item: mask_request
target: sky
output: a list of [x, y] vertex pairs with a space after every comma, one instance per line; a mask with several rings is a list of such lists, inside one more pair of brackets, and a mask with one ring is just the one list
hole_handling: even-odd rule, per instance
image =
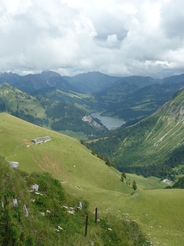
[[184, 73], [184, 0], [74, 0], [0, 0], [0, 72], [13, 72], [21, 75], [31, 73], [38, 73], [44, 70], [50, 70], [55, 71], [63, 75], [74, 76], [75, 74], [96, 71], [111, 75], [124, 76], [139, 75], [160, 78]]

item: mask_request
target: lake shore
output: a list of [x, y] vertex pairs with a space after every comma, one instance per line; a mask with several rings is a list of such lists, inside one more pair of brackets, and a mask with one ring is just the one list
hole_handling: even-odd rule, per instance
[[90, 115], [94, 118], [96, 118], [100, 120], [102, 124], [108, 128], [108, 130], [114, 130], [119, 127], [126, 123], [123, 119], [114, 118], [100, 115], [104, 112], [95, 112], [97, 113], [93, 113]]

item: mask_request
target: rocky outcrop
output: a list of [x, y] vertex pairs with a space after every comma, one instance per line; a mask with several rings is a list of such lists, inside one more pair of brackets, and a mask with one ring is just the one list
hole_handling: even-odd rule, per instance
[[85, 122], [87, 122], [92, 126], [96, 128], [100, 129], [103, 127], [95, 121], [91, 116], [85, 116], [81, 119]]

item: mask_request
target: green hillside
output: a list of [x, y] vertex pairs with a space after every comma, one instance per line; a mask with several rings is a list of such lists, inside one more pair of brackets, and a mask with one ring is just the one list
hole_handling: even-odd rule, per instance
[[[91, 154], [91, 151], [82, 145], [81, 145], [79, 141], [62, 134], [36, 126], [21, 120], [7, 114], [0, 114], [1, 119], [0, 126], [0, 136], [3, 140], [0, 144], [0, 154], [8, 161], [18, 161], [20, 164], [20, 169], [24, 171], [32, 172], [36, 170], [39, 171], [48, 171], [52, 173], [54, 177], [58, 178], [62, 182], [70, 180], [73, 184], [81, 186], [90, 184], [99, 188], [116, 189], [120, 190], [122, 189], [121, 185], [112, 171], [110, 172], [103, 161]], [[51, 141], [46, 144], [34, 145], [30, 142], [37, 137], [47, 136], [47, 135], [51, 137]], [[94, 169], [99, 170], [99, 165], [102, 167], [100, 176], [96, 176], [96, 172]], [[86, 168], [91, 175], [86, 176]], [[101, 175], [106, 179], [100, 180]], [[89, 163], [93, 163], [93, 165], [87, 164]]]
[[[2, 140], [0, 146], [0, 154], [5, 157], [5, 160], [19, 162], [19, 169], [29, 173], [26, 177], [26, 183], [30, 184], [43, 182], [44, 177], [31, 175], [28, 179], [31, 172], [48, 172], [52, 174], [52, 176], [58, 179], [68, 191], [68, 193], [75, 197], [74, 192], [78, 191], [82, 194], [77, 195], [78, 198], [75, 203], [81, 199], [83, 191], [87, 192], [88, 189], [105, 190], [115, 190], [129, 192], [130, 188], [125, 186], [124, 188], [112, 169], [108, 168], [103, 161], [100, 160], [91, 154], [91, 152], [77, 141], [64, 135], [47, 130], [15, 118], [6, 114], [0, 114], [0, 134]], [[101, 221], [96, 230], [94, 223], [90, 222], [90, 236], [87, 240], [83, 240], [83, 243], [78, 245], [87, 245], [92, 240], [96, 242], [100, 245], [104, 245], [106, 241], [112, 242], [108, 245], [122, 245], [117, 242], [124, 240], [125, 244], [139, 245], [136, 241], [139, 237], [138, 229], [136, 229], [137, 225], [131, 224], [127, 225], [123, 221], [121, 228], [127, 236], [123, 239], [121, 235], [118, 235], [119, 226], [114, 223], [111, 217], [109, 218], [102, 216]], [[51, 137], [51, 141], [38, 145], [31, 144], [31, 139], [48, 134]], [[82, 225], [78, 227], [78, 236], [70, 237], [74, 240], [81, 240], [82, 233], [84, 231], [85, 213], [88, 212], [84, 210], [83, 215], [80, 213], [81, 217], [77, 219], [82, 221]], [[69, 226], [67, 221], [68, 229], [68, 238], [72, 231], [78, 224]], [[106, 227], [106, 230], [113, 225], [113, 234], [108, 236], [108, 233], [103, 231]], [[51, 223], [47, 222], [49, 229], [56, 227], [56, 222]], [[66, 228], [65, 221], [61, 221], [59, 225]], [[41, 211], [46, 210], [44, 206], [36, 208]], [[144, 242], [144, 238], [140, 235], [140, 242]], [[94, 215], [89, 211], [89, 216], [94, 218]], [[127, 232], [132, 227], [131, 235]], [[46, 203], [48, 201], [39, 201], [42, 203]], [[92, 205], [94, 211], [96, 205]], [[66, 201], [64, 200], [62, 204], [65, 205]], [[73, 192], [69, 192], [72, 187]], [[24, 172], [21, 176], [25, 177]], [[29, 202], [27, 206], [31, 207]], [[103, 179], [99, 178], [103, 175]], [[48, 181], [49, 177], [45, 177]], [[70, 202], [73, 202], [70, 197]], [[95, 236], [95, 233], [100, 234]], [[135, 236], [133, 232], [135, 229]], [[83, 226], [83, 231], [82, 230], [81, 226]]]
[[[74, 136], [79, 139], [83, 138], [87, 139], [91, 135], [98, 135], [108, 130], [102, 125], [98, 119], [94, 119], [84, 110], [85, 106], [82, 109], [80, 104], [75, 103], [74, 105], [42, 97], [34, 97], [11, 86], [5, 83], [0, 86], [0, 112], [8, 112], [20, 118], [32, 123], [52, 129], [56, 131], [64, 132], [67, 134]], [[76, 97], [78, 96], [71, 93], [67, 97]], [[60, 93], [60, 97], [65, 96], [58, 91]], [[80, 100], [80, 98], [77, 99]]]
[[[140, 231], [138, 226], [134, 221], [128, 224], [124, 221], [120, 224], [113, 223], [109, 218], [102, 219], [95, 223], [94, 216], [88, 209], [88, 202], [70, 195], [66, 193], [57, 179], [52, 178], [49, 173], [34, 173], [30, 174], [17, 170], [13, 170], [1, 157], [0, 162], [0, 183], [1, 187], [0, 194], [0, 201], [2, 206], [0, 206], [0, 245], [26, 245], [32, 246], [41, 245], [45, 246], [56, 245], [104, 245], [121, 245], [122, 242], [125, 245], [150, 245]], [[88, 215], [88, 229], [86, 237], [85, 235], [85, 225], [86, 215]], [[123, 237], [119, 231], [123, 232]], [[35, 187], [36, 191], [32, 189]], [[113, 231], [111, 228], [113, 224]]]
[[119, 170], [123, 170], [129, 172], [134, 172], [148, 176], [152, 175], [165, 178], [169, 175], [174, 175], [172, 168], [184, 163], [184, 159], [182, 154], [184, 149], [183, 141], [184, 137], [183, 111], [184, 105], [184, 91], [180, 91], [173, 96], [168, 102], [158, 109], [155, 113], [132, 126], [128, 127], [122, 127], [111, 133], [105, 137], [91, 143], [91, 148], [95, 147], [97, 152], [99, 152], [106, 156], [110, 157], [113, 162], [115, 162]]
[[[94, 222], [89, 222], [89, 234], [85, 239], [83, 236], [84, 229], [79, 229], [78, 234], [73, 234], [74, 245], [91, 245], [91, 240], [96, 245], [146, 245], [146, 243], [138, 243], [137, 225], [140, 228], [144, 236], [154, 245], [184, 245], [184, 233], [183, 226], [184, 222], [183, 209], [183, 190], [174, 189], [172, 190], [160, 189], [166, 187], [156, 178], [145, 178], [131, 174], [127, 174], [126, 180], [123, 184], [120, 180], [121, 174], [113, 168], [106, 165], [102, 160], [91, 154], [91, 151], [74, 139], [56, 132], [36, 126], [4, 113], [0, 113], [0, 154], [5, 157], [5, 161], [15, 161], [19, 162], [19, 174], [24, 180], [25, 174], [21, 171], [28, 172], [32, 180], [39, 183], [43, 172], [48, 172], [55, 178], [59, 180], [62, 186], [66, 197], [71, 203], [73, 198], [73, 203], [86, 200], [89, 204], [88, 208], [84, 211], [89, 214], [90, 221], [94, 219], [94, 208], [98, 207], [98, 222], [97, 226], [93, 224]], [[42, 136], [51, 136], [51, 141], [37, 145], [32, 145], [31, 140]], [[39, 223], [45, 223], [49, 228], [53, 228], [52, 224], [43, 218]], [[133, 180], [136, 181], [138, 188], [136, 192], [132, 189]], [[40, 172], [39, 176], [34, 176], [31, 172]], [[33, 214], [40, 210], [39, 206], [35, 212], [33, 207]], [[28, 189], [30, 182], [28, 182], [28, 187], [24, 189]], [[127, 228], [128, 230], [131, 234], [127, 234]], [[83, 226], [86, 223], [82, 220]], [[109, 227], [113, 231], [108, 231]], [[129, 235], [127, 240], [125, 235]], [[115, 241], [118, 237], [119, 242]], [[48, 235], [46, 231], [44, 235]]]
[[82, 109], [89, 113], [94, 111], [94, 110], [98, 111], [100, 110], [99, 105], [97, 101], [93, 95], [87, 94], [83, 94], [75, 92], [62, 89], [58, 89], [53, 87], [51, 88], [46, 88], [35, 91], [31, 93], [32, 96], [48, 98], [50, 99], [59, 101], [67, 103]]

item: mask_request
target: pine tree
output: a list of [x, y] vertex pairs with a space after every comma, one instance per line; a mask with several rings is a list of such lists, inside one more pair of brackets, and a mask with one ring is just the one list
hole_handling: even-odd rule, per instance
[[125, 172], [122, 172], [121, 176], [121, 180], [123, 183], [125, 178], [126, 180], [126, 176]]
[[82, 145], [85, 145], [85, 141], [83, 140], [80, 141]]
[[123, 170], [122, 175], [126, 180], [126, 175], [124, 171]]
[[112, 163], [111, 166], [115, 168], [116, 170], [117, 168], [117, 167], [115, 163]]
[[101, 156], [99, 152], [98, 151], [97, 157], [100, 158], [101, 158]]
[[135, 180], [133, 182], [133, 186], [132, 186], [135, 191], [137, 188], [137, 186]]
[[90, 149], [90, 147], [88, 143], [86, 143], [87, 150], [88, 149]]
[[92, 150], [92, 154], [95, 155], [96, 155], [96, 151], [95, 146]]
[[111, 165], [110, 160], [106, 157], [105, 156], [105, 161], [106, 165], [110, 166]]

